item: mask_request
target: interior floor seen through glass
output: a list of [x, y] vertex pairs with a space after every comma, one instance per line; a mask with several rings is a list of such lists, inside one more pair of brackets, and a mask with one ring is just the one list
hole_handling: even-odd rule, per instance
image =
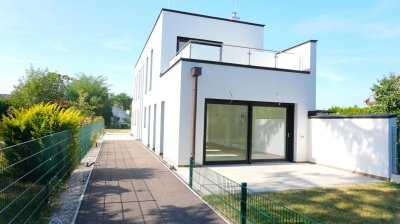
[[248, 115], [248, 107], [244, 105], [214, 104], [208, 104], [207, 107], [206, 140], [206, 161], [243, 161], [247, 160], [247, 137]]

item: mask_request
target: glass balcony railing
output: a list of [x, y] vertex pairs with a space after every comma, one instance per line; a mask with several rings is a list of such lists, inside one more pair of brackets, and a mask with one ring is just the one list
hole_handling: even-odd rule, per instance
[[309, 66], [303, 66], [303, 61], [301, 56], [291, 53], [249, 48], [241, 47], [237, 46], [220, 44], [209, 42], [191, 40], [183, 46], [183, 48], [173, 57], [169, 61], [168, 65], [164, 66], [163, 71], [164, 72], [181, 58], [195, 59], [202, 60], [220, 62], [245, 65], [265, 67], [283, 69], [300, 71], [307, 70]]

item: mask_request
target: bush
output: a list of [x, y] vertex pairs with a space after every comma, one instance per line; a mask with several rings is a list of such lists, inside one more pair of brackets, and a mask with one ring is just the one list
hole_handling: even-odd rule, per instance
[[360, 108], [362, 107], [353, 106], [355, 107], [346, 107], [333, 106], [327, 110], [331, 110], [336, 112], [335, 113], [339, 114], [348, 115], [367, 114], [374, 114], [378, 113], [375, 108], [370, 106], [364, 107]]
[[[5, 143], [8, 146], [14, 145], [45, 136], [54, 134], [61, 131], [70, 130], [71, 139], [70, 143], [67, 147], [67, 158], [71, 166], [75, 166], [77, 155], [76, 149], [77, 143], [77, 134], [79, 130], [80, 123], [83, 118], [78, 110], [61, 108], [56, 104], [45, 104], [41, 103], [26, 109], [12, 109], [8, 116], [3, 116], [3, 121], [0, 130]], [[52, 141], [58, 139], [48, 138], [43, 138], [37, 141], [4, 150], [4, 156], [8, 164], [13, 164], [28, 156], [33, 155], [45, 149], [45, 147], [54, 144]], [[47, 153], [40, 153], [35, 155], [34, 159], [29, 159], [29, 162], [20, 163], [16, 165], [9, 171], [17, 176], [28, 172], [46, 160]], [[30, 177], [34, 178], [34, 174]]]

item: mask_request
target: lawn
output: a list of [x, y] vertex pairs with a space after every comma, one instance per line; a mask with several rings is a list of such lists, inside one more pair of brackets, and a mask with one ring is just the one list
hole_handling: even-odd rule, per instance
[[400, 184], [382, 182], [384, 183], [365, 184], [361, 184], [342, 187], [323, 188], [303, 190], [291, 190], [278, 192], [264, 193], [264, 195], [277, 201], [283, 202], [286, 206], [311, 218], [321, 223], [361, 223], [365, 224], [376, 223], [400, 223]]
[[104, 129], [104, 132], [107, 133], [130, 133], [130, 129]]

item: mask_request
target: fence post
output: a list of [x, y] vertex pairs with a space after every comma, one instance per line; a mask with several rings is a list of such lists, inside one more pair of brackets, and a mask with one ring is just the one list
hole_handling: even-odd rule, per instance
[[246, 182], [242, 182], [241, 185], [241, 191], [240, 208], [240, 224], [244, 224], [246, 223], [247, 209], [247, 184]]
[[190, 157], [189, 172], [189, 187], [192, 188], [193, 178], [193, 164], [194, 166], [193, 162], [193, 158], [191, 157]]

